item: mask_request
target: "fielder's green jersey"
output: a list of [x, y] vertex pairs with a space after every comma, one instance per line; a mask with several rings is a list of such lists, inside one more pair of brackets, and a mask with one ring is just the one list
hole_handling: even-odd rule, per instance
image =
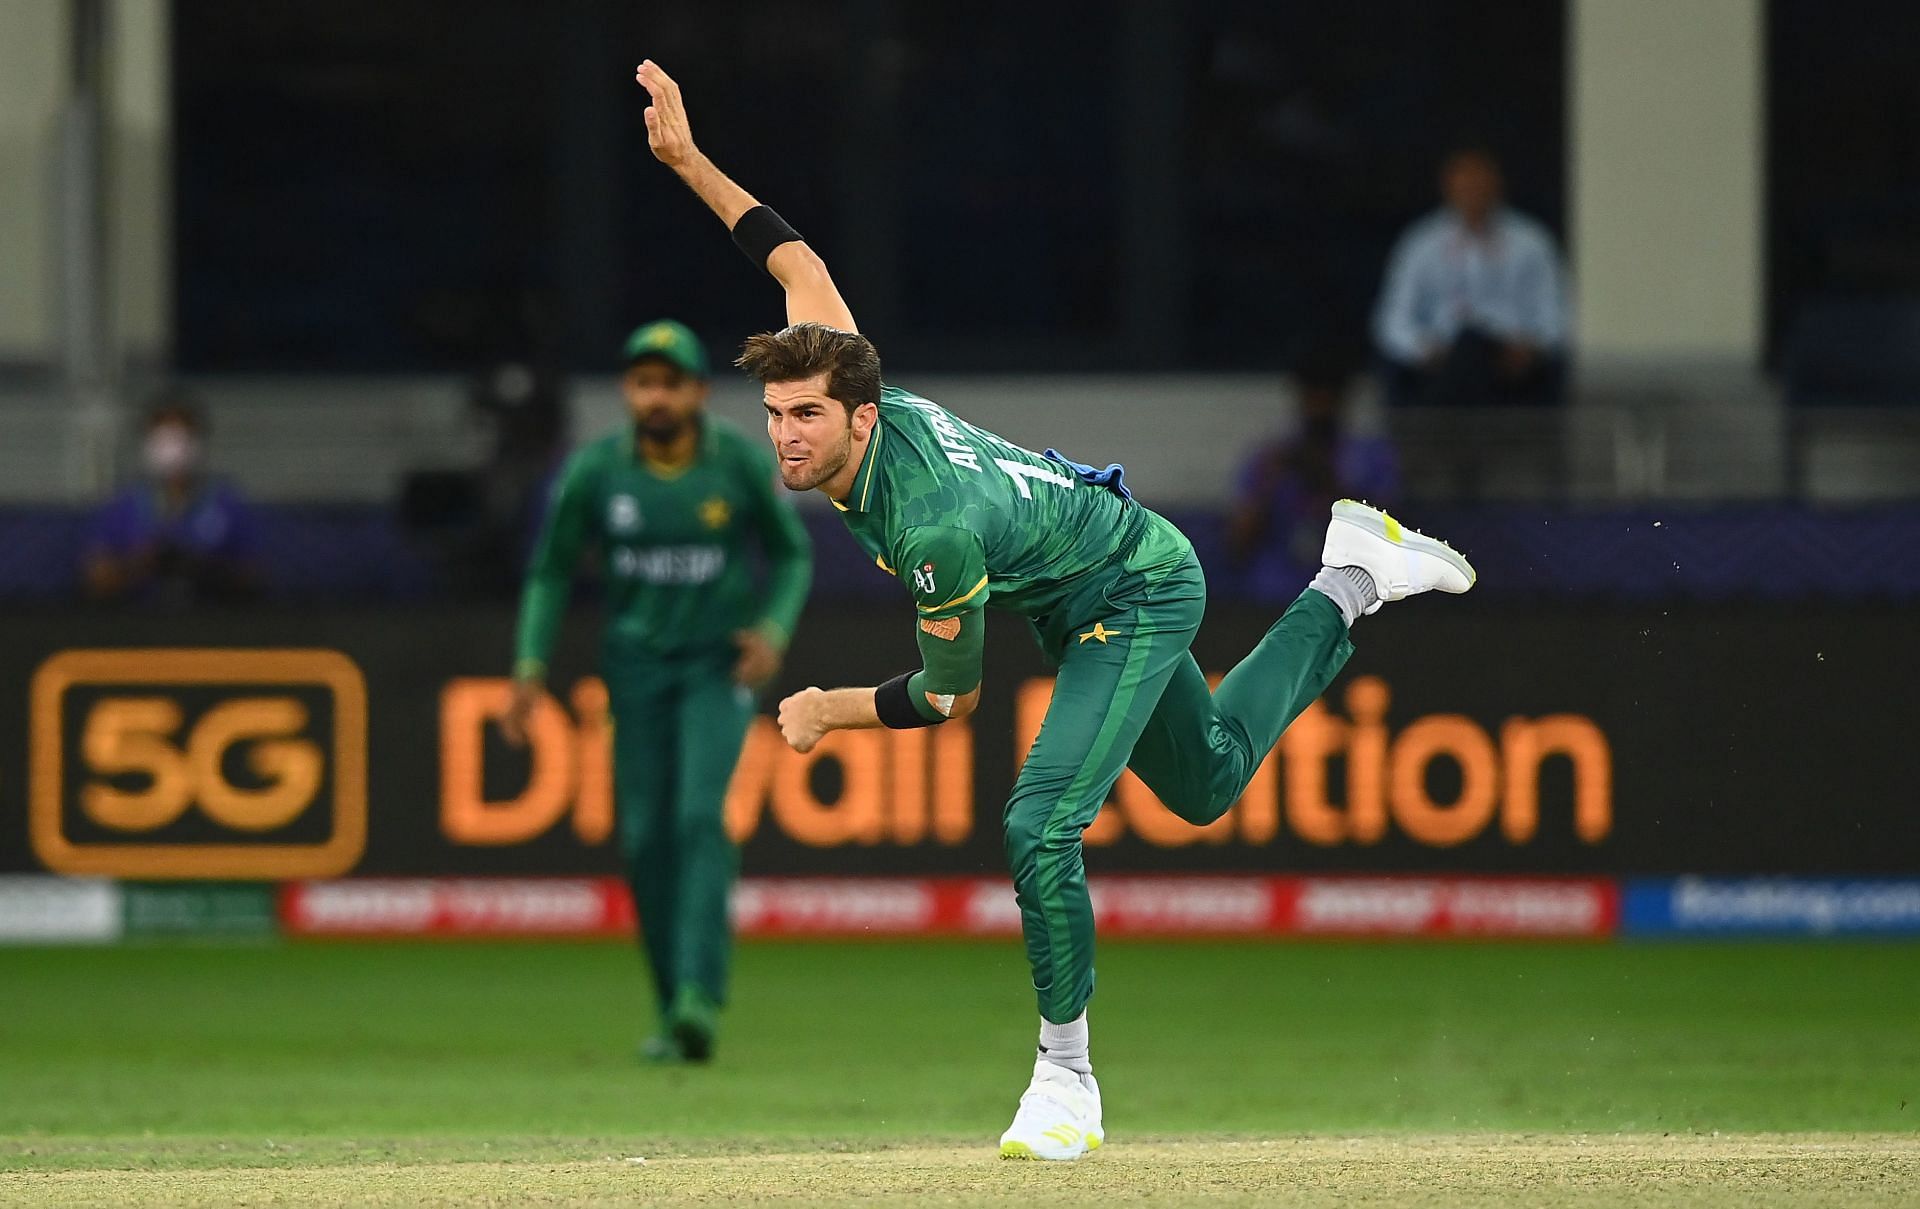
[[[734, 631], [758, 626], [783, 648], [793, 631], [812, 576], [809, 541], [798, 517], [776, 484], [771, 449], [724, 424], [707, 418], [692, 462], [670, 469], [651, 465], [640, 455], [632, 429], [621, 429], [572, 453], [560, 473], [527, 578], [517, 631], [516, 673], [533, 675], [544, 669], [583, 547], [597, 545], [604, 575], [610, 650], [668, 653], [729, 646]], [[748, 547], [757, 540], [767, 560], [768, 580], [764, 593], [756, 584]]]
[[1030, 451], [963, 420], [930, 401], [894, 387], [884, 387], [879, 404], [879, 420], [849, 494], [834, 504], [856, 540], [884, 571], [898, 576], [913, 596], [923, 623], [952, 618], [988, 604], [1039, 621], [1056, 612], [1095, 573], [1125, 564], [1150, 566], [1177, 559], [1188, 547], [1174, 527], [1116, 491], [1090, 481], [1067, 464]]

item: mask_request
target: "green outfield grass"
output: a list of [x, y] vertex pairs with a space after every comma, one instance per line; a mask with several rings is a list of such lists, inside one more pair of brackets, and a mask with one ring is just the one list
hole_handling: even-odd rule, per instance
[[[747, 945], [718, 1060], [711, 1068], [649, 1069], [632, 1056], [650, 1019], [636, 956], [616, 945], [287, 945], [0, 951], [0, 1169], [43, 1182], [0, 1189], [55, 1199], [61, 1173], [237, 1168], [434, 1170], [433, 1165], [622, 1163], [629, 1157], [714, 1162], [751, 1154], [918, 1153], [988, 1156], [1030, 1069], [1034, 1008], [1017, 944]], [[1909, 945], [1131, 945], [1103, 949], [1092, 1048], [1107, 1102], [1109, 1180], [1127, 1170], [1126, 1146], [1253, 1147], [1355, 1136], [1380, 1146], [1475, 1146], [1474, 1135], [1525, 1136], [1551, 1147], [1585, 1135], [1682, 1139], [1733, 1133], [1901, 1135], [1920, 1122], [1920, 947]], [[1894, 1147], [1888, 1160], [1916, 1177], [1913, 1150]]]

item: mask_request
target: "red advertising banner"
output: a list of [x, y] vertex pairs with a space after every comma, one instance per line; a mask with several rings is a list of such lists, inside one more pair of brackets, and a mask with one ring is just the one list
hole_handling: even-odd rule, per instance
[[[1619, 886], [1611, 880], [1576, 878], [1426, 878], [1143, 876], [1098, 878], [1090, 882], [1097, 924], [1103, 937], [1446, 937], [1599, 938], [1616, 931], [1620, 910]], [[307, 937], [589, 937], [629, 934], [635, 921], [625, 885], [613, 878], [491, 878], [487, 879], [352, 879], [290, 883], [280, 891], [280, 918], [286, 934]], [[862, 938], [1018, 935], [1021, 919], [1011, 886], [1005, 880], [965, 878], [834, 879], [763, 878], [742, 880], [732, 899], [736, 930], [744, 937]]]
[[352, 879], [288, 883], [280, 891], [279, 912], [283, 932], [293, 936], [383, 937], [504, 937], [617, 935], [631, 931], [635, 919], [626, 885], [613, 878], [493, 878], [485, 879]]

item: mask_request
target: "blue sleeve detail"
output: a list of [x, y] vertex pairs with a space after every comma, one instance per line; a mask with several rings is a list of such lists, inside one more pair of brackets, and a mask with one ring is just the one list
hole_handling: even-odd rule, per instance
[[1135, 498], [1123, 482], [1124, 467], [1118, 463], [1109, 464], [1105, 469], [1096, 469], [1090, 465], [1079, 463], [1067, 458], [1054, 449], [1048, 448], [1043, 453], [1044, 457], [1061, 465], [1075, 473], [1081, 480], [1091, 485], [1107, 488], [1129, 502]]

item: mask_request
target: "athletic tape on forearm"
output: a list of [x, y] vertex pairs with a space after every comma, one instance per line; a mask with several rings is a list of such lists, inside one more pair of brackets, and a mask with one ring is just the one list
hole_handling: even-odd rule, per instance
[[732, 228], [732, 237], [737, 246], [756, 267], [766, 270], [768, 259], [774, 250], [785, 243], [799, 241], [802, 237], [770, 207], [760, 204], [744, 214]]
[[984, 652], [984, 614], [977, 609], [956, 617], [937, 621], [921, 621], [916, 630], [916, 641], [922, 660], [926, 690], [938, 694], [962, 695], [979, 686], [982, 679]]

